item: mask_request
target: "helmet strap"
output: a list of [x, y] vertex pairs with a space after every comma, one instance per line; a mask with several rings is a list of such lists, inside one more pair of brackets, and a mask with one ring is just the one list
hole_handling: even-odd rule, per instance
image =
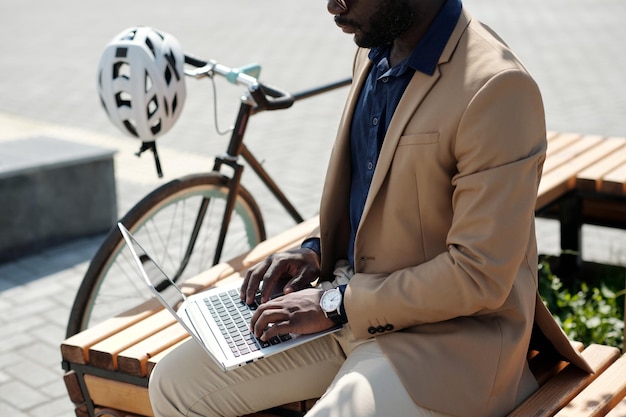
[[163, 177], [163, 174], [159, 158], [155, 141], [148, 141], [146, 142], [142, 142], [140, 149], [135, 155], [138, 157], [140, 157], [142, 153], [148, 150], [151, 150], [153, 154], [156, 168], [158, 177], [161, 178]]

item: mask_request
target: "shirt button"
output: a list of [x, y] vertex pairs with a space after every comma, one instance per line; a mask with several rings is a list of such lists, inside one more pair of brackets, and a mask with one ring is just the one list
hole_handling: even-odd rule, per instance
[[368, 162], [367, 167], [368, 170], [372, 170], [373, 168], [373, 164], [370, 160], [370, 162]]
[[387, 83], [389, 81], [389, 77], [384, 77], [380, 80], [384, 83]]
[[372, 124], [375, 126], [377, 126], [379, 121], [380, 120], [376, 117], [375, 116], [372, 120]]

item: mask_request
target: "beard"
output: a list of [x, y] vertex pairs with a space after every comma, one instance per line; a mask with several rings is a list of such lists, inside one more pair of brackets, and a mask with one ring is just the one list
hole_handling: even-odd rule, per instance
[[[389, 44], [402, 35], [417, 22], [417, 11], [411, 6], [407, 0], [383, 0], [377, 10], [372, 16], [367, 26], [346, 20], [346, 23], [360, 30], [360, 34], [355, 34], [354, 41], [360, 47], [366, 48], [381, 47]], [[341, 18], [337, 17], [338, 22], [341, 22]]]

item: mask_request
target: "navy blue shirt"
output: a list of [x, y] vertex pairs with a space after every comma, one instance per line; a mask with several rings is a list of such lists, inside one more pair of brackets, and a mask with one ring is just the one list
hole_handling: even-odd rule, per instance
[[[384, 138], [396, 108], [415, 71], [429, 75], [433, 75], [442, 52], [459, 18], [462, 7], [461, 0], [447, 0], [421, 40], [408, 58], [390, 69], [388, 60], [391, 47], [387, 46], [372, 49], [369, 54], [369, 59], [373, 62], [373, 66], [361, 91], [352, 120], [350, 141], [352, 165], [350, 203], [351, 236], [347, 256], [350, 264], [354, 266], [354, 243], [356, 234]], [[303, 243], [303, 247], [308, 247], [320, 253], [319, 239], [311, 239]]]

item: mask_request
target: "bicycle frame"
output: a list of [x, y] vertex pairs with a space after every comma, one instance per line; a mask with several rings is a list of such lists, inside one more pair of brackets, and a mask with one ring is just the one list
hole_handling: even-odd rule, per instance
[[[198, 78], [205, 76], [212, 77], [214, 73], [224, 75], [230, 82], [247, 85], [247, 90], [241, 99], [240, 106], [225, 154], [216, 156], [212, 172], [219, 173], [224, 165], [229, 166], [233, 171], [229, 187], [224, 214], [222, 221], [216, 250], [213, 261], [213, 266], [219, 262], [241, 182], [244, 166], [239, 163], [239, 158], [243, 159], [297, 224], [305, 220], [258, 160], [244, 144], [244, 138], [250, 117], [259, 112], [267, 110], [277, 110], [290, 107], [295, 101], [310, 97], [351, 84], [351, 78], [331, 83], [297, 93], [293, 95], [260, 83], [254, 77], [247, 75], [246, 71], [224, 67], [212, 62], [205, 62], [197, 58], [186, 56], [185, 62], [200, 68], [196, 71], [187, 74]], [[181, 266], [173, 278], [175, 282], [182, 274], [190, 258], [210, 200], [206, 197], [202, 203], [195, 221], [194, 226]]]

